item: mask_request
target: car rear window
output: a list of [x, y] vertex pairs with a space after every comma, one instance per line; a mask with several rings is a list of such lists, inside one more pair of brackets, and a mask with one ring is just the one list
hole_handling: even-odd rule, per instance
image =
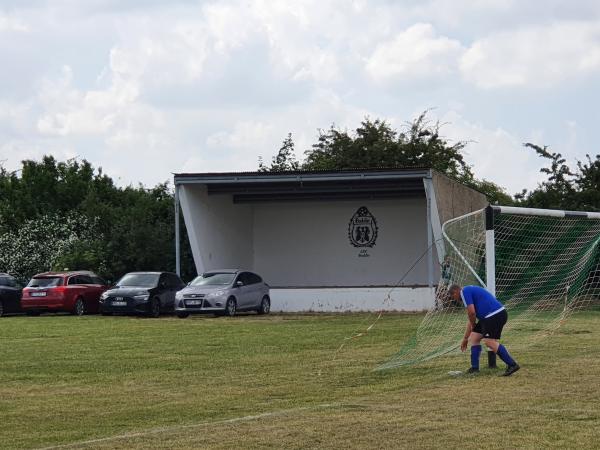
[[151, 273], [150, 274], [144, 273], [131, 273], [123, 276], [116, 284], [118, 286], [145, 287], [156, 287], [158, 283], [159, 278], [159, 274]]
[[32, 278], [26, 287], [51, 287], [60, 286], [62, 283], [62, 277], [40, 277], [38, 278]]
[[229, 285], [233, 280], [236, 274], [232, 273], [206, 273], [195, 278], [190, 284], [193, 286], [199, 286], [224, 285]]
[[14, 278], [10, 277], [3, 276], [1, 277], [0, 278], [0, 286], [16, 287], [16, 281]]
[[106, 285], [106, 281], [101, 278], [97, 276], [92, 276], [91, 279], [92, 277], [93, 284], [104, 285]]

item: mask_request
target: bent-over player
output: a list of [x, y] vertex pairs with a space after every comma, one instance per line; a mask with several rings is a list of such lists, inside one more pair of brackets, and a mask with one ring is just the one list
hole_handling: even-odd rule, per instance
[[[471, 346], [471, 366], [467, 373], [479, 373], [479, 358], [481, 351], [481, 341], [483, 341], [487, 348], [497, 355], [506, 363], [507, 367], [502, 376], [510, 376], [521, 368], [511, 356], [505, 347], [499, 343], [502, 330], [508, 319], [508, 315], [503, 305], [489, 292], [480, 286], [466, 286], [462, 288], [455, 284], [449, 287], [449, 293], [453, 300], [457, 301], [461, 300], [467, 309], [468, 320], [464, 336], [461, 345], [461, 351], [465, 351], [468, 342]], [[496, 359], [490, 358], [490, 365], [494, 364]]]

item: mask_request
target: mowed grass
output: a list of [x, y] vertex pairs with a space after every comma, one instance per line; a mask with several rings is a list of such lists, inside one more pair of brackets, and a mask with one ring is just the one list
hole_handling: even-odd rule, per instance
[[478, 376], [450, 377], [448, 371], [468, 368], [468, 355], [456, 353], [416, 366], [381, 372], [371, 370], [399, 349], [418, 327], [422, 315], [385, 314], [366, 335], [350, 340], [344, 340], [374, 322], [374, 314], [247, 316], [232, 318], [195, 317], [184, 320], [168, 317], [157, 319], [87, 316], [82, 318], [67, 316], [13, 317], [0, 319], [0, 448], [39, 448], [66, 445], [72, 448], [292, 448], [433, 448], [490, 449], [521, 448], [597, 448], [600, 426], [600, 348], [600, 312], [581, 312], [570, 318], [553, 336], [532, 346], [508, 347], [524, 368], [510, 378], [498, 377], [502, 370], [485, 370]]

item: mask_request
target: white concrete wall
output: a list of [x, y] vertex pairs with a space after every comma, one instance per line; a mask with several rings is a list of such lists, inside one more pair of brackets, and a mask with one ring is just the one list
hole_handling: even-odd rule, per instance
[[223, 268], [253, 268], [253, 209], [251, 205], [234, 205], [231, 195], [218, 195], [208, 196], [204, 185], [182, 185], [180, 189], [180, 200], [186, 226], [189, 236], [197, 272], [201, 273], [207, 270]]
[[[254, 218], [254, 269], [271, 285], [277, 287], [311, 287], [393, 286], [427, 249], [426, 200], [422, 198], [354, 201], [268, 203], [255, 205]], [[348, 228], [352, 215], [362, 206], [366, 206], [376, 219], [378, 227], [378, 234], [375, 247], [363, 249], [368, 256], [360, 256], [362, 249], [351, 246], [348, 235]], [[427, 285], [427, 262], [425, 256], [402, 282], [406, 285]]]
[[434, 306], [434, 288], [338, 288], [323, 288], [321, 289], [271, 289], [271, 306], [273, 312], [346, 312], [369, 311], [422, 311], [430, 309]]
[[[332, 312], [377, 310], [420, 311], [433, 307], [433, 294], [427, 285], [427, 259], [423, 254], [427, 251], [426, 198], [352, 201], [233, 204], [231, 195], [207, 195], [206, 187], [201, 185], [181, 185], [180, 190], [180, 201], [198, 273], [212, 269], [237, 267], [257, 271], [272, 287], [272, 311], [298, 312], [303, 311], [327, 311]], [[348, 236], [348, 227], [353, 214], [362, 206], [367, 207], [378, 223], [378, 236], [374, 247], [361, 249], [352, 246]], [[399, 280], [422, 255], [421, 260], [402, 282], [408, 287], [391, 289]], [[436, 264], [435, 281], [439, 277]], [[389, 292], [392, 299], [385, 301]]]

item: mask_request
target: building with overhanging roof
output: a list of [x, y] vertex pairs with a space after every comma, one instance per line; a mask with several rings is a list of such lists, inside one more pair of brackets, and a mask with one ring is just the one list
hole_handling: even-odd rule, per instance
[[487, 203], [485, 196], [433, 170], [425, 168], [318, 171], [219, 173], [175, 173], [177, 269], [179, 273], [179, 206], [182, 211], [197, 271], [236, 267], [257, 272], [271, 287], [271, 302], [273, 311], [322, 311], [391, 310], [424, 310], [433, 306], [433, 290], [439, 276], [439, 267], [444, 254], [441, 226], [445, 220], [485, 207]]

